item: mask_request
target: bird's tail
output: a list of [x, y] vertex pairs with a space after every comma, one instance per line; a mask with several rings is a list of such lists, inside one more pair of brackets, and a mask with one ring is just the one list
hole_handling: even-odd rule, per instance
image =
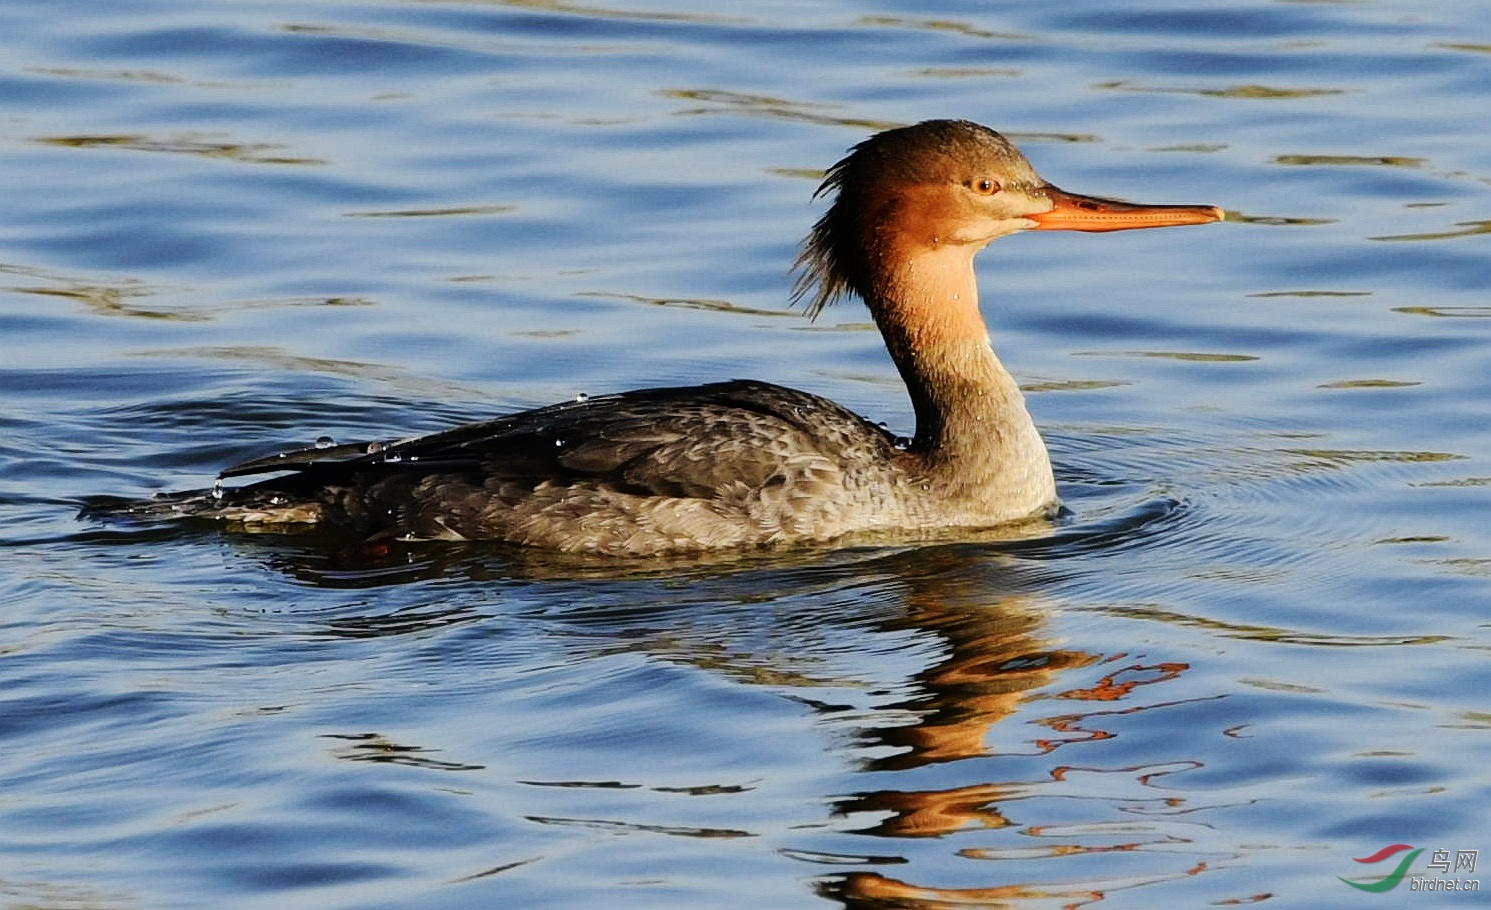
[[315, 524], [320, 517], [320, 505], [294, 500], [267, 484], [258, 484], [236, 488], [226, 488], [219, 483], [210, 489], [158, 494], [148, 499], [130, 499], [122, 497], [102, 496], [89, 499], [80, 511], [79, 519], [107, 523], [150, 523], [201, 520], [236, 522], [248, 525], [282, 525]]

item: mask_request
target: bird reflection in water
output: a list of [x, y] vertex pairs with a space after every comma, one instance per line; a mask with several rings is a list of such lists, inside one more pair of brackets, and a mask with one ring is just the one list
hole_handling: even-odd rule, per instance
[[[335, 588], [384, 587], [428, 579], [469, 578], [500, 594], [503, 584], [518, 583], [532, 596], [534, 579], [555, 583], [578, 598], [565, 615], [585, 614], [585, 592], [595, 585], [611, 605], [585, 617], [586, 640], [608, 651], [619, 646], [672, 664], [686, 663], [746, 685], [772, 685], [838, 723], [847, 706], [819, 700], [838, 686], [865, 687], [864, 680], [824, 678], [825, 665], [844, 662], [840, 652], [827, 659], [814, 648], [846, 646], [840, 636], [832, 646], [811, 632], [825, 628], [857, 631], [849, 647], [872, 649], [887, 636], [938, 656], [895, 688], [905, 696], [855, 712], [853, 746], [864, 781], [928, 780], [916, 770], [944, 765], [937, 778], [953, 785], [933, 788], [874, 787], [840, 797], [833, 803], [834, 827], [870, 838], [889, 849], [854, 858], [783, 850], [803, 861], [872, 866], [893, 863], [901, 878], [866, 868], [819, 878], [818, 892], [851, 908], [932, 908], [1014, 905], [1034, 898], [1079, 903], [1101, 898], [1104, 891], [1203, 872], [1203, 863], [1124, 883], [1063, 875], [1071, 884], [1005, 883], [986, 888], [948, 889], [914, 881], [909, 851], [894, 844], [1004, 828], [1034, 838], [1034, 846], [958, 849], [959, 858], [972, 861], [1133, 852], [1157, 842], [1176, 843], [1159, 825], [1126, 829], [1115, 843], [1112, 830], [1076, 831], [1030, 821], [1038, 798], [1077, 774], [1115, 773], [1147, 785], [1145, 769], [1041, 763], [1044, 780], [1030, 776], [1030, 758], [1113, 737], [1106, 720], [1169, 703], [1126, 704], [1147, 688], [1180, 678], [1188, 666], [1059, 647], [1045, 627], [1052, 608], [1043, 560], [1014, 558], [995, 543], [808, 553], [683, 570], [670, 566], [618, 577], [617, 566], [534, 560], [525, 550], [418, 545], [336, 551], [320, 547], [292, 548], [283, 540], [265, 553], [275, 567], [311, 585]], [[357, 638], [415, 633], [491, 619], [491, 613], [466, 598], [386, 614], [320, 616], [327, 636]], [[1000, 765], [998, 741], [1020, 743], [1014, 764]], [[1041, 731], [996, 733], [996, 726], [1012, 718]], [[866, 656], [850, 656], [849, 665], [868, 666]], [[1173, 808], [1159, 795], [1156, 813]], [[990, 779], [1001, 768], [1009, 769], [1006, 779]], [[1063, 675], [1082, 677], [1062, 687]], [[618, 600], [637, 604], [621, 611]]]

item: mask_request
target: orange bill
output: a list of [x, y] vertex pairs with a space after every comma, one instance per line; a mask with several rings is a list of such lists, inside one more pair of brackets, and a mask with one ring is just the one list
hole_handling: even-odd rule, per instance
[[1048, 185], [1044, 190], [1055, 206], [1050, 211], [1024, 216], [1037, 224], [1036, 230], [1068, 230], [1098, 232], [1207, 223], [1223, 220], [1225, 215], [1222, 209], [1209, 205], [1156, 205], [1134, 204], [1070, 193]]

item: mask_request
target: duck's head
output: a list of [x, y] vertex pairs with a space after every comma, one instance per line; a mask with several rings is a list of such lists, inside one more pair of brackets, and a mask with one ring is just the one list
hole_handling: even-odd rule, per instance
[[1015, 146], [998, 132], [966, 120], [934, 120], [881, 132], [860, 143], [829, 169], [816, 195], [834, 194], [832, 205], [812, 229], [794, 266], [799, 273], [793, 299], [808, 297], [809, 316], [849, 291], [871, 300], [875, 285], [921, 251], [956, 245], [967, 249], [969, 257], [994, 239], [1023, 230], [1107, 231], [1206, 223], [1223, 219], [1222, 210], [1210, 205], [1139, 205], [1068, 193], [1044, 181]]

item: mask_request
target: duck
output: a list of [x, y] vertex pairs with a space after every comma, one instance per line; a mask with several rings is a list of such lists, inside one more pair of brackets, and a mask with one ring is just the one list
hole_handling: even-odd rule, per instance
[[1000, 132], [967, 120], [930, 120], [871, 134], [828, 169], [815, 196], [831, 200], [802, 243], [791, 300], [813, 317], [838, 299], [855, 295], [865, 303], [910, 397], [916, 429], [906, 438], [821, 396], [757, 380], [736, 380], [590, 396], [404, 439], [314, 446], [228, 466], [212, 489], [164, 495], [110, 511], [140, 519], [206, 519], [251, 532], [313, 527], [369, 541], [478, 540], [598, 557], [649, 557], [834, 544], [864, 538], [907, 540], [970, 533], [1050, 517], [1059, 506], [1050, 458], [1016, 380], [997, 357], [981, 312], [974, 256], [996, 239], [1022, 231], [1111, 231], [1211, 223], [1225, 218], [1218, 206], [1137, 204], [1065, 192], [1042, 179], [1021, 152]]

